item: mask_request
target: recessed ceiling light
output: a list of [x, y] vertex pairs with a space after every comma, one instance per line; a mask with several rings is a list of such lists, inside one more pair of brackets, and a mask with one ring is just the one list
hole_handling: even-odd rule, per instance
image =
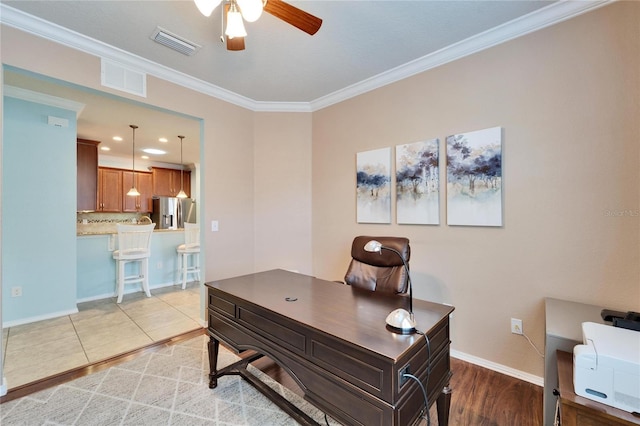
[[159, 137], [159, 142], [166, 143], [168, 142], [168, 139], [163, 137], [161, 137], [160, 139]]
[[118, 136], [114, 136], [112, 139], [115, 141], [122, 141], [123, 139], [123, 138]]
[[141, 158], [147, 160], [145, 159], [149, 159], [149, 156], [145, 155], [142, 155]]
[[100, 149], [103, 151], [110, 151], [110, 148], [106, 146], [102, 146]]
[[161, 150], [152, 148], [145, 148], [147, 149], [143, 149], [142, 151], [149, 154], [160, 155], [166, 154], [166, 151]]

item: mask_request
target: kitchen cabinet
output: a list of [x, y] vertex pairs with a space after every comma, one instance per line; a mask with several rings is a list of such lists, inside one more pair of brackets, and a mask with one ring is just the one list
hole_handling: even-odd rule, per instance
[[77, 139], [77, 211], [95, 211], [97, 207], [98, 179], [98, 146], [101, 142], [82, 139]]
[[134, 172], [128, 171], [122, 171], [122, 188], [121, 192], [122, 200], [122, 212], [133, 212], [148, 213], [152, 211], [153, 179], [152, 173], [135, 171], [135, 185], [140, 195], [135, 197], [126, 195], [133, 185]]
[[122, 170], [118, 169], [106, 168], [100, 167], [98, 175], [98, 200], [97, 211], [104, 212], [122, 212]]
[[[153, 195], [175, 197], [181, 189], [181, 170], [152, 167], [153, 183]], [[191, 171], [183, 171], [183, 179], [182, 186], [185, 193], [190, 197], [190, 189]]]

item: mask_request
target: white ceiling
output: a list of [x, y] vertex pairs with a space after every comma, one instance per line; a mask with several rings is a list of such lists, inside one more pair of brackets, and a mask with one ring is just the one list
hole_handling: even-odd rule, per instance
[[[238, 52], [228, 51], [220, 41], [221, 27], [220, 5], [208, 19], [201, 15], [192, 0], [156, 1], [152, 0], [68, 1], [63, 0], [27, 1], [1, 0], [3, 23], [63, 42], [70, 38], [81, 39], [83, 43], [69, 42], [97, 54], [102, 52], [147, 69], [143, 71], [174, 80], [246, 107], [261, 110], [287, 105], [309, 111], [402, 78], [565, 19], [607, 3], [603, 1], [481, 0], [464, 1], [450, 0], [378, 1], [362, 0], [340, 1], [292, 1], [288, 2], [324, 20], [317, 35], [311, 36], [266, 13], [256, 22], [247, 24], [246, 50]], [[192, 56], [186, 56], [153, 41], [149, 37], [158, 26], [203, 46]], [[83, 126], [101, 127], [101, 123], [79, 123], [79, 132]]]

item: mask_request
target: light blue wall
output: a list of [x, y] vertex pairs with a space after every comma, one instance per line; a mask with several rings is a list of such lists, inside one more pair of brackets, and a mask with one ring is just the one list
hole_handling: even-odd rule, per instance
[[[77, 297], [78, 301], [94, 300], [114, 296], [116, 287], [115, 266], [109, 241], [111, 238], [118, 239], [109, 235], [89, 235], [77, 237], [78, 258], [77, 263]], [[151, 239], [151, 255], [149, 263], [149, 277], [151, 289], [175, 284], [178, 280], [178, 259], [176, 249], [178, 245], [184, 243], [184, 233], [179, 231], [171, 232], [154, 232]], [[125, 287], [125, 292], [140, 291], [140, 284], [132, 284]], [[137, 267], [129, 263], [126, 270], [127, 275]], [[193, 280], [193, 276], [189, 276], [189, 281]]]
[[[2, 205], [2, 323], [28, 318], [47, 317], [76, 310], [76, 119], [75, 112], [25, 101], [5, 96], [3, 112]], [[69, 120], [69, 127], [55, 127], [47, 124], [48, 115]], [[22, 287], [22, 297], [11, 297], [11, 287]]]

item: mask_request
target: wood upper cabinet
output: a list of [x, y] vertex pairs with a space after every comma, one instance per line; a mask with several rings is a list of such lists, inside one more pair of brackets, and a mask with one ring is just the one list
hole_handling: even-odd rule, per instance
[[[158, 168], [152, 168], [153, 182], [153, 195], [175, 197], [179, 192], [181, 188], [181, 170]], [[186, 194], [190, 197], [190, 189], [191, 171], [183, 171], [183, 180], [182, 187]]]
[[100, 142], [91, 140], [77, 139], [77, 211], [93, 211], [97, 210], [98, 176], [98, 146]]
[[153, 188], [152, 184], [153, 180], [152, 173], [135, 171], [135, 185], [140, 195], [135, 197], [128, 196], [127, 193], [134, 184], [133, 179], [134, 173], [130, 171], [122, 171], [122, 185], [121, 189], [122, 203], [122, 212], [134, 212], [147, 213], [152, 211], [152, 202]]
[[97, 211], [106, 212], [122, 212], [122, 170], [100, 167], [98, 175], [98, 200]]

